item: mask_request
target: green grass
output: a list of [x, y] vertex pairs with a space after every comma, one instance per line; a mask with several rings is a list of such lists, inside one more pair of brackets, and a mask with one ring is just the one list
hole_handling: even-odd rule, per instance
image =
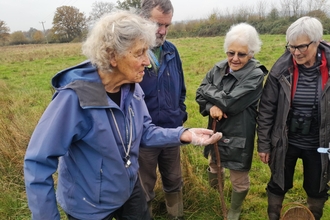
[[[60, 70], [76, 64], [86, 59], [81, 55], [80, 43], [72, 44], [36, 45], [1, 47], [0, 60], [0, 188], [0, 213], [1, 219], [17, 220], [30, 219], [30, 212], [28, 208], [24, 189], [23, 168], [23, 159], [29, 139], [41, 115], [51, 99], [52, 91], [50, 84], [51, 77]], [[223, 46], [224, 37], [213, 37], [211, 38], [196, 38], [170, 39], [178, 48], [183, 64], [187, 89], [187, 96], [186, 103], [189, 117], [185, 127], [207, 127], [207, 118], [200, 115], [195, 98], [195, 92], [206, 73], [217, 62], [225, 58]], [[209, 220], [222, 219], [220, 200], [218, 192], [208, 186], [206, 169], [207, 161], [203, 156], [203, 147], [188, 146], [182, 147], [182, 164], [184, 184], [184, 209], [186, 219]], [[250, 173], [251, 181], [251, 189], [243, 205], [241, 220], [258, 220], [267, 219], [267, 198], [265, 192], [265, 188], [270, 176], [268, 166], [260, 162], [255, 150], [252, 168]], [[269, 69], [279, 56], [283, 53], [285, 44], [285, 36], [279, 35], [262, 35], [263, 46], [261, 52], [254, 57], [260, 61]], [[302, 168], [301, 161], [298, 161], [295, 176], [294, 188], [288, 192], [284, 203], [298, 202], [305, 204], [305, 193], [302, 187]], [[166, 219], [166, 210], [160, 182], [158, 180], [156, 188], [156, 198], [153, 205], [156, 220]], [[227, 171], [226, 175], [224, 192], [227, 208], [230, 203], [231, 188]], [[323, 219], [330, 219], [330, 211], [329, 202], [326, 203]], [[328, 35], [324, 39], [330, 39]]]

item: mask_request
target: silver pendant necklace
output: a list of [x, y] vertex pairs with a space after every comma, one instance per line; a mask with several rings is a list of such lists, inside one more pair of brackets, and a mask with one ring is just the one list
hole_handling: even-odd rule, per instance
[[130, 122], [129, 121], [130, 133], [129, 142], [126, 150], [123, 140], [123, 139], [119, 130], [119, 128], [116, 119], [112, 110], [111, 108], [110, 110], [112, 115], [117, 131], [118, 134], [122, 144], [123, 149], [125, 153], [125, 157], [123, 158], [125, 162], [125, 167], [128, 168], [131, 164], [130, 157], [129, 153], [130, 153], [132, 138], [132, 127], [133, 127], [132, 123], [132, 119], [131, 108], [129, 108]]

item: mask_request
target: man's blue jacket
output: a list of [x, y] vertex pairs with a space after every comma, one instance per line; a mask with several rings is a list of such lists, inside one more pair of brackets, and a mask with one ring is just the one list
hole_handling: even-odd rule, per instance
[[159, 126], [169, 128], [175, 128], [182, 125], [187, 119], [186, 105], [184, 103], [186, 95], [186, 89], [184, 81], [184, 77], [181, 60], [178, 52], [175, 46], [170, 41], [165, 41], [162, 47], [162, 62], [157, 73], [154, 67], [149, 68], [145, 68], [145, 75], [142, 82], [140, 84], [145, 94], [145, 100], [153, 123]]

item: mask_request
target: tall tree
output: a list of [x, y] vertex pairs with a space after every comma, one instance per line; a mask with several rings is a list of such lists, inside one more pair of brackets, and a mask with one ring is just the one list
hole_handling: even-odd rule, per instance
[[280, 18], [280, 14], [277, 8], [273, 6], [267, 17], [270, 21], [274, 21], [279, 19]]
[[87, 19], [85, 15], [79, 11], [79, 9], [73, 6], [62, 6], [57, 8], [53, 19], [53, 29], [55, 34], [60, 36], [58, 37], [62, 39], [62, 41], [66, 41], [68, 42], [73, 40], [76, 38], [81, 38], [84, 32], [87, 28]]
[[39, 30], [38, 30], [34, 32], [32, 36], [32, 42], [35, 43], [41, 43], [45, 41], [45, 38], [43, 32]]
[[30, 40], [31, 41], [33, 41], [33, 37], [34, 33], [38, 31], [36, 28], [30, 27], [30, 28], [26, 33], [25, 31], [23, 32], [26, 38]]
[[92, 6], [92, 12], [91, 12], [89, 17], [88, 20], [91, 24], [95, 23], [95, 21], [99, 20], [104, 14], [112, 12], [115, 8], [115, 4], [110, 2], [103, 2], [99, 1], [101, 2], [94, 2]]
[[117, 7], [118, 9], [129, 10], [132, 8], [135, 9], [140, 9], [141, 7], [141, 0], [125, 0], [121, 2], [120, 0], [117, 0]]
[[303, 13], [302, 8], [304, 7], [302, 6], [303, 0], [291, 0], [291, 8], [293, 12], [293, 16], [298, 17]]
[[4, 45], [9, 42], [10, 33], [8, 32], [10, 32], [10, 28], [8, 27], [4, 21], [0, 20], [0, 45]]
[[262, 19], [266, 17], [266, 13], [268, 4], [267, 4], [266, 0], [258, 0], [256, 7], [256, 11], [259, 19]]
[[318, 11], [316, 10], [326, 12], [329, 10], [329, 5], [327, 4], [328, 0], [307, 0], [306, 5], [306, 9], [307, 7], [308, 11]]
[[281, 10], [280, 10], [282, 14], [281, 15], [281, 16], [286, 17], [290, 17], [291, 15], [291, 4], [290, 0], [280, 0]]

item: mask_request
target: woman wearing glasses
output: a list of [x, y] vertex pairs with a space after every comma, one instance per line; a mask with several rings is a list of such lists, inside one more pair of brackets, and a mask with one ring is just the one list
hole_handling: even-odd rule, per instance
[[268, 215], [270, 220], [279, 220], [283, 200], [287, 191], [293, 187], [293, 179], [296, 163], [298, 158], [302, 159], [304, 177], [303, 186], [307, 196], [307, 206], [313, 214], [316, 220], [321, 219], [325, 202], [328, 198], [327, 192], [329, 188], [327, 184], [330, 179], [330, 170], [328, 156], [317, 152], [318, 147], [327, 147], [330, 141], [330, 114], [325, 114], [330, 108], [330, 84], [328, 80], [329, 74], [330, 46], [321, 41], [323, 33], [323, 26], [316, 18], [308, 17], [302, 17], [289, 26], [286, 33], [287, 49], [274, 65], [267, 79], [260, 102], [258, 121], [258, 150], [261, 161], [270, 166], [271, 177], [267, 186], [268, 202]]
[[[241, 205], [247, 194], [250, 186], [249, 173], [251, 166], [253, 154], [257, 111], [257, 104], [261, 95], [264, 77], [268, 72], [266, 68], [253, 58], [255, 54], [259, 52], [262, 44], [255, 28], [248, 24], [244, 23], [240, 23], [231, 27], [225, 38], [224, 49], [228, 59], [219, 62], [208, 72], [197, 90], [196, 96], [196, 100], [200, 107], [200, 113], [204, 116], [209, 116], [208, 128], [212, 128], [213, 121], [216, 120], [216, 130], [223, 132], [223, 137], [218, 143], [221, 159], [221, 171], [224, 175], [224, 168], [230, 169], [230, 180], [232, 184], [231, 205], [228, 215], [228, 220], [238, 220], [241, 212]], [[215, 187], [219, 184], [217, 180], [217, 163], [213, 145], [205, 147], [204, 156], [209, 159], [209, 165], [208, 172], [210, 186]]]

